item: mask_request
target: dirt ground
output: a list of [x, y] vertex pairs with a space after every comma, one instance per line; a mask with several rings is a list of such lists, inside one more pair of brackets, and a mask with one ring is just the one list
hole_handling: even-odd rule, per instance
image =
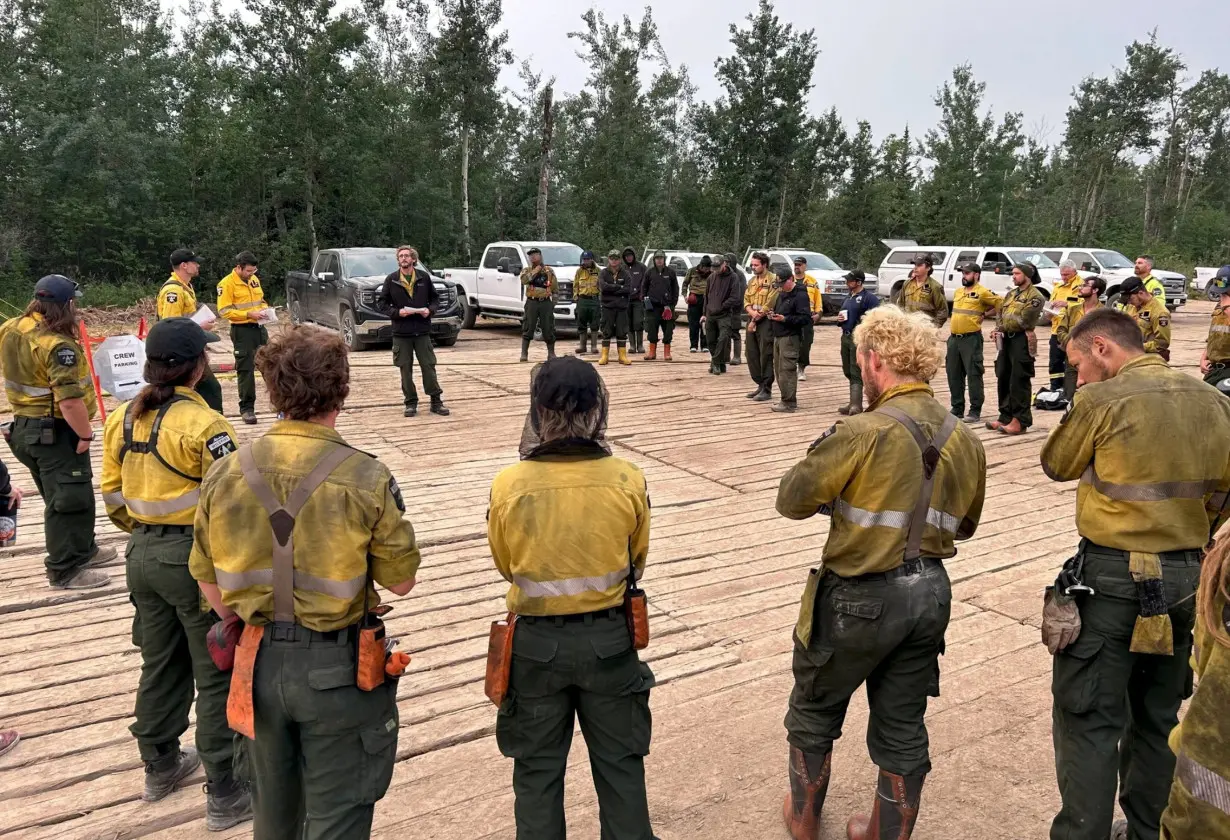
[[[706, 376], [707, 358], [677, 340], [676, 361], [602, 368], [613, 401], [609, 430], [616, 452], [645, 468], [654, 503], [651, 552], [644, 583], [651, 600], [653, 640], [645, 653], [659, 680], [651, 700], [655, 726], [647, 779], [655, 831], [662, 840], [750, 840], [785, 837], [779, 814], [787, 776], [783, 719], [790, 683], [791, 631], [807, 569], [818, 562], [828, 520], [786, 521], [772, 507], [779, 478], [836, 419], [848, 393], [840, 372], [837, 328], [821, 325], [797, 415], [777, 415], [743, 397], [752, 388], [744, 366], [721, 378]], [[437, 350], [440, 379], [453, 416], [403, 419], [397, 376], [386, 348], [352, 355], [352, 397], [338, 427], [347, 440], [385, 460], [399, 479], [425, 559], [413, 594], [398, 600], [388, 624], [414, 659], [398, 690], [402, 727], [392, 788], [376, 810], [375, 837], [425, 840], [507, 840], [514, 837], [511, 767], [494, 743], [495, 712], [481, 692], [488, 623], [502, 613], [505, 584], [494, 570], [486, 546], [484, 517], [492, 476], [513, 461], [528, 402], [528, 366], [517, 364], [518, 334], [511, 327], [479, 324], [450, 349]], [[916, 838], [1044, 839], [1057, 802], [1050, 733], [1049, 657], [1039, 641], [1041, 591], [1077, 544], [1073, 518], [1075, 484], [1052, 484], [1038, 467], [1038, 450], [1058, 414], [1037, 411], [1034, 431], [1012, 439], [979, 428], [988, 453], [988, 499], [980, 528], [948, 565], [955, 597], [939, 696], [928, 714], [934, 769], [926, 784]], [[32, 492], [19, 520], [19, 544], [0, 553], [0, 727], [20, 729], [23, 743], [0, 762], [0, 837], [27, 840], [196, 840], [250, 837], [250, 827], [207, 835], [200, 775], [160, 804], [141, 803], [142, 767], [127, 729], [141, 660], [130, 642], [131, 616], [121, 560], [109, 568], [111, 587], [81, 593], [51, 592], [43, 577], [41, 508], [25, 470], [9, 459], [15, 482]], [[861, 694], [851, 708], [835, 757], [822, 837], [843, 837], [846, 817], [870, 805], [875, 775], [864, 745], [867, 706]], [[582, 739], [577, 735], [567, 787], [569, 830], [574, 837], [597, 837], [597, 809]], [[1197, 301], [1175, 316], [1174, 365], [1196, 376], [1212, 304]], [[98, 539], [122, 550], [125, 536], [112, 527], [98, 504]], [[237, 426], [244, 440], [267, 430], [273, 415], [262, 401], [258, 427]], [[993, 345], [988, 342], [988, 409], [994, 409]], [[227, 407], [235, 414], [234, 377], [223, 376]], [[940, 401], [948, 400], [942, 372], [934, 384]]]

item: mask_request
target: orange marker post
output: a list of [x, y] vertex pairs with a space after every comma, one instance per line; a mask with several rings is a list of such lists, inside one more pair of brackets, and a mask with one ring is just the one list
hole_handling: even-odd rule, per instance
[[91, 341], [84, 320], [80, 320], [79, 325], [80, 335], [87, 361], [95, 394], [101, 422], [105, 422], [107, 414], [105, 407], [99, 378], [96, 373], [91, 350]]

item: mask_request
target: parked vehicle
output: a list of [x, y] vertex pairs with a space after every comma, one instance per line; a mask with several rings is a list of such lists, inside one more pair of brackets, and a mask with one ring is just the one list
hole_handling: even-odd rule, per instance
[[881, 287], [888, 287], [889, 298], [896, 294], [913, 268], [913, 261], [918, 257], [930, 255], [934, 268], [933, 276], [943, 285], [946, 296], [951, 305], [954, 294], [961, 286], [961, 276], [958, 265], [972, 262], [982, 266], [982, 285], [1001, 296], [1012, 288], [1012, 266], [1029, 261], [1038, 269], [1039, 277], [1038, 287], [1049, 297], [1051, 290], [1060, 280], [1058, 265], [1036, 248], [1016, 246], [924, 246], [910, 240], [881, 240], [890, 250], [882, 262], [879, 272]]
[[[1221, 267], [1196, 267], [1193, 282], [1193, 292], [1202, 298], [1208, 296], [1208, 284], [1216, 275]], [[1220, 299], [1219, 295], [1214, 299]]]
[[[744, 272], [750, 277], [752, 273], [750, 265], [752, 254], [762, 250], [769, 258], [769, 270], [775, 272], [782, 266], [792, 271], [795, 257], [803, 256], [807, 261], [807, 273], [817, 280], [821, 292], [823, 313], [831, 315], [838, 312], [848, 295], [845, 278], [846, 270], [824, 254], [816, 251], [796, 248], [748, 248], [743, 255], [742, 264]], [[880, 280], [875, 273], [867, 273], [864, 286], [865, 290], [878, 294]]]
[[[293, 323], [314, 323], [339, 330], [351, 350], [360, 351], [372, 344], [392, 342], [392, 320], [376, 308], [378, 294], [386, 276], [398, 269], [395, 248], [340, 248], [319, 251], [311, 271], [291, 271], [286, 274], [287, 307]], [[433, 276], [433, 281], [440, 298], [439, 310], [432, 319], [430, 336], [436, 346], [449, 347], [456, 343], [462, 324], [462, 309], [456, 283]]]
[[[1106, 301], [1113, 306], [1119, 303], [1119, 287], [1123, 281], [1134, 275], [1134, 261], [1117, 251], [1088, 248], [1047, 248], [1043, 252], [1057, 264], [1067, 260], [1073, 260], [1079, 272], [1099, 274], [1107, 281]], [[1164, 285], [1167, 308], [1173, 312], [1187, 302], [1187, 278], [1182, 274], [1155, 268], [1152, 273]]]
[[[698, 265], [702, 257], [707, 255], [712, 256], [717, 251], [707, 252], [694, 252], [665, 250], [667, 265], [674, 269], [681, 284], [689, 269]], [[640, 261], [647, 266], [652, 266], [652, 258], [657, 248], [646, 248]], [[605, 266], [605, 262], [601, 261], [600, 265]]]
[[480, 266], [473, 268], [447, 268], [442, 271], [443, 278], [456, 284], [461, 291], [464, 327], [471, 328], [478, 317], [519, 321], [523, 318], [525, 295], [519, 276], [523, 267], [530, 264], [525, 251], [532, 246], [540, 249], [543, 263], [554, 270], [559, 287], [555, 300], [556, 325], [575, 328], [576, 318], [572, 287], [576, 271], [580, 265], [581, 248], [571, 243], [550, 241], [506, 241], [491, 243], [486, 247]]

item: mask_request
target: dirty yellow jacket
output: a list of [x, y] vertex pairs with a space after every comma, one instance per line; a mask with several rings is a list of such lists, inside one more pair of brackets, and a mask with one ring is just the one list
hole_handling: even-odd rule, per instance
[[1206, 344], [1206, 355], [1209, 360], [1216, 363], [1224, 363], [1230, 361], [1230, 319], [1223, 306], [1219, 304], [1214, 311]]
[[[832, 517], [822, 559], [826, 568], [843, 577], [890, 570], [903, 564], [909, 525], [923, 481], [922, 454], [910, 432], [895, 419], [874, 410], [889, 404], [913, 417], [927, 436], [936, 434], [948, 410], [935, 400], [931, 388], [923, 382], [895, 386], [880, 396], [868, 412], [840, 420], [811, 445], [804, 460], [792, 467], [780, 481], [775, 509], [786, 518], [802, 520], [821, 512]], [[922, 546], [922, 556], [944, 559], [955, 555], [954, 541], [972, 537], [980, 519], [985, 496], [986, 462], [982, 442], [964, 425], [959, 423], [941, 451]]]
[[156, 313], [159, 320], [175, 317], [191, 317], [198, 309], [196, 294], [191, 284], [185, 284], [173, 274], [164, 284], [158, 294], [156, 301]]
[[1006, 293], [1000, 310], [997, 325], [999, 331], [1006, 334], [1014, 334], [1034, 329], [1039, 321], [1046, 298], [1036, 286], [1029, 284], [1022, 289], [1015, 286]]
[[[400, 584], [416, 576], [421, 557], [396, 480], [379, 460], [356, 450], [309, 498], [297, 517], [293, 533], [295, 619], [310, 629], [326, 632], [350, 626], [361, 618], [366, 587], [369, 607], [381, 602], [371, 581], [387, 587]], [[194, 579], [219, 585], [224, 602], [250, 624], [265, 624], [273, 621], [272, 558], [273, 535], [268, 514], [243, 477], [238, 456], [221, 459], [210, 468], [201, 484], [189, 567]], [[344, 439], [335, 431], [315, 423], [285, 420], [275, 422], [270, 431], [250, 445], [258, 468], [278, 499], [284, 501], [312, 469]]]
[[[1067, 307], [1056, 321], [1055, 335], [1061, 347], [1066, 346], [1072, 330], [1086, 314], [1083, 302], [1078, 302]], [[1103, 304], [1099, 303], [1093, 309], [1100, 308]]]
[[[1162, 820], [1163, 836], [1177, 840], [1230, 840], [1230, 809], [1218, 806], [1215, 802], [1230, 803], [1230, 715], [1226, 715], [1226, 700], [1230, 695], [1230, 649], [1209, 632], [1202, 617], [1197, 617], [1192, 663], [1199, 682], [1182, 721], [1170, 734], [1169, 744], [1176, 757], [1176, 768], [1169, 806]], [[1215, 602], [1216, 620], [1225, 625], [1230, 624], [1230, 614], [1222, 596]]]
[[613, 456], [558, 456], [526, 459], [501, 471], [492, 484], [488, 514], [488, 539], [494, 562], [501, 575], [512, 584], [507, 596], [507, 610], [520, 615], [569, 615], [622, 605], [631, 561], [638, 579], [645, 566], [650, 535], [650, 505], [644, 475], [634, 464]]
[[1070, 283], [1059, 282], [1053, 287], [1050, 297], [1051, 306], [1058, 314], [1053, 315], [1051, 319], [1051, 334], [1057, 337], [1061, 316], [1065, 313], [1068, 306], [1079, 303], [1080, 299], [1077, 291], [1085, 282], [1079, 275], [1074, 275]]
[[[556, 278], [552, 268], [541, 264], [537, 269], [531, 266], [526, 266], [521, 272], [519, 277], [521, 285], [525, 288], [525, 296], [530, 299], [549, 299], [555, 294], [558, 288]], [[537, 275], [545, 275], [545, 286], [538, 286], [532, 284]]]
[[922, 312], [932, 318], [938, 327], [947, 321], [949, 313], [944, 290], [940, 282], [930, 277], [921, 285], [912, 277], [907, 277], [902, 286], [895, 302], [908, 312]]
[[600, 294], [599, 283], [599, 275], [600, 271], [596, 265], [592, 270], [582, 266], [575, 272], [573, 284], [573, 298], [588, 297], [598, 298]]
[[[213, 462], [237, 450], [235, 430], [225, 418], [208, 407], [203, 399], [190, 388], [177, 387], [174, 392], [180, 399], [167, 409], [159, 426], [156, 453], [131, 450], [124, 452], [124, 421], [132, 403], [124, 403], [108, 416], [104, 430], [101, 493], [109, 518], [121, 530], [131, 532], [135, 524], [190, 525], [194, 522], [201, 479]], [[151, 432], [160, 409], [154, 409], [133, 420], [132, 441], [137, 444], [152, 443]]]
[[759, 306], [763, 312], [771, 312], [776, 301], [779, 291], [776, 284], [777, 280], [776, 276], [766, 272], [763, 278], [758, 278], [754, 275], [749, 275], [743, 301], [743, 307]]
[[0, 366], [3, 370], [7, 398], [15, 416], [32, 417], [63, 416], [58, 404], [64, 400], [83, 399], [90, 418], [96, 415], [96, 398], [87, 361], [80, 345], [75, 339], [49, 331], [43, 325], [43, 316], [37, 312], [27, 316], [11, 318], [0, 327]]
[[234, 270], [220, 281], [217, 288], [218, 304], [218, 315], [226, 319], [233, 324], [250, 324], [259, 323], [251, 316], [268, 306], [264, 298], [259, 277], [254, 273], [248, 281], [241, 280]]
[[706, 295], [709, 280], [712, 275], [712, 271], [707, 275], [700, 274], [698, 268], [694, 266], [688, 270], [684, 279], [681, 289], [682, 294], [686, 297], [689, 294]]
[[[1212, 531], [1225, 518], [1218, 513], [1230, 484], [1230, 400], [1200, 380], [1169, 368], [1161, 358], [1146, 353], [1126, 363], [1115, 378], [1080, 387], [1061, 423], [1052, 430], [1040, 454], [1043, 472], [1054, 481], [1078, 481], [1075, 522], [1081, 536], [1099, 545], [1120, 550], [1153, 553], [1200, 549], [1208, 543]], [[1157, 448], [1158, 429], [1164, 429], [1172, 445]]]
[[950, 327], [951, 333], [955, 335], [962, 335], [980, 332], [986, 316], [994, 315], [1003, 299], [979, 283], [971, 287], [963, 287], [954, 293], [952, 316]]
[[1163, 301], [1155, 297], [1149, 300], [1145, 307], [1139, 309], [1131, 304], [1125, 307], [1124, 312], [1134, 319], [1141, 330], [1146, 352], [1162, 355], [1168, 352], [1171, 339], [1170, 314]]

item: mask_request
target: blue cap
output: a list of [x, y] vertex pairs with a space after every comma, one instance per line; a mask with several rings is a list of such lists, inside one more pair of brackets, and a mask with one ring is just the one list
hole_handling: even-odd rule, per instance
[[1223, 295], [1230, 294], [1230, 264], [1218, 270], [1214, 278], [1210, 280], [1206, 289], [1207, 294], [1210, 299], [1216, 301]]
[[53, 301], [59, 303], [65, 303], [76, 298], [80, 298], [82, 294], [76, 282], [63, 275], [55, 274], [42, 277], [36, 284], [34, 294], [37, 299]]
[[595, 260], [594, 254], [590, 251], [587, 250], [582, 252], [580, 257], [581, 261], [590, 260]]

